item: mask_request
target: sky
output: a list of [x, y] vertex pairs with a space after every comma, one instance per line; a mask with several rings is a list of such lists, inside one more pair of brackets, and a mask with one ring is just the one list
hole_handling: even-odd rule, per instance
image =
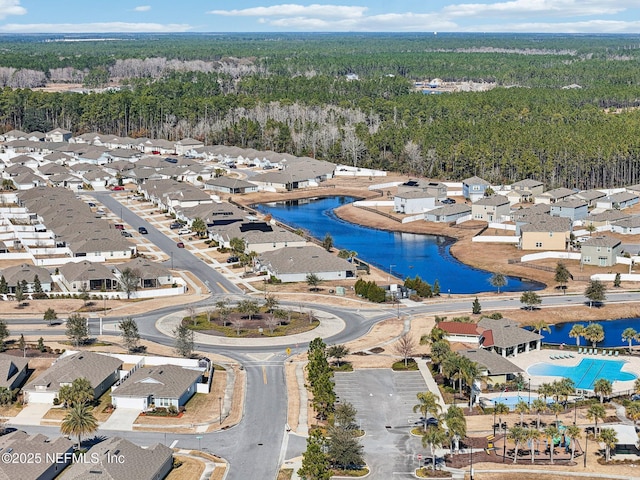
[[0, 0], [0, 33], [102, 33], [117, 32], [160, 33], [181, 32], [522, 32], [557, 33], [640, 33], [640, 0], [473, 0], [469, 1], [431, 0], [337, 0], [304, 2], [237, 0], [32, 0]]

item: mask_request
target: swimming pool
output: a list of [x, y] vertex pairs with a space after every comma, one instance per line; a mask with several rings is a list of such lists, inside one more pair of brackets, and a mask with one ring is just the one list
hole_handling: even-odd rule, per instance
[[[486, 407], [493, 407], [497, 403], [502, 403], [508, 406], [510, 410], [514, 410], [514, 409], [518, 402], [523, 401], [526, 403], [532, 402], [539, 397], [537, 393], [531, 393], [530, 398], [528, 392], [503, 392], [497, 396], [489, 398], [485, 396], [482, 401]], [[548, 404], [553, 402], [553, 398], [547, 398], [546, 400]]]
[[603, 378], [613, 381], [629, 381], [634, 380], [638, 377], [631, 373], [621, 371], [625, 362], [621, 360], [610, 360], [583, 358], [577, 366], [568, 366], [556, 364], [544, 363], [535, 364], [529, 367], [527, 371], [529, 375], [561, 377], [569, 378], [574, 381], [575, 389], [593, 390], [593, 386], [596, 380]]

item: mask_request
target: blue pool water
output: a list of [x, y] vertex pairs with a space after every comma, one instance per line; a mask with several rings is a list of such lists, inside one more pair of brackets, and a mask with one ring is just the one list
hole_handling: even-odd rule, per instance
[[[335, 208], [353, 201], [352, 197], [338, 196], [256, 205], [258, 210], [286, 224], [305, 230], [315, 237], [321, 239], [328, 233], [332, 236], [335, 248], [356, 251], [359, 258], [380, 269], [400, 278], [414, 277], [418, 275], [424, 280], [431, 284], [438, 278], [442, 294], [455, 293], [470, 294], [493, 290], [489, 283], [492, 273], [467, 266], [455, 259], [449, 252], [453, 239], [443, 236], [412, 234], [378, 230], [349, 223], [338, 218], [333, 212]], [[501, 291], [520, 291], [541, 289], [543, 285], [513, 277], [507, 277], [508, 283]]]
[[529, 375], [564, 377], [572, 379], [577, 389], [589, 390], [593, 390], [594, 382], [599, 379], [605, 378], [611, 381], [627, 381], [634, 380], [638, 377], [632, 373], [620, 371], [625, 362], [621, 360], [608, 360], [587, 358], [583, 358], [577, 366], [565, 366], [557, 364], [543, 363], [535, 364], [529, 367], [527, 371]]
[[[504, 392], [496, 397], [492, 397], [486, 406], [493, 406], [497, 403], [502, 403], [508, 406], [510, 410], [514, 410], [515, 406], [521, 401], [528, 403], [533, 401], [538, 398], [538, 393], [531, 393], [531, 396], [529, 398], [529, 393], [523, 391], [521, 392]], [[548, 404], [553, 402], [553, 398], [546, 398], [546, 401]]]

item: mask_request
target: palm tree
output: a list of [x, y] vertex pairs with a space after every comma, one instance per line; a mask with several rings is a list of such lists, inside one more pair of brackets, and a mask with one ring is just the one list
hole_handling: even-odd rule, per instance
[[604, 420], [606, 417], [606, 410], [604, 406], [600, 404], [592, 404], [588, 409], [586, 413], [586, 417], [590, 420], [594, 420], [595, 424], [595, 429], [598, 433], [598, 420]]
[[62, 421], [60, 429], [62, 434], [70, 436], [75, 435], [78, 437], [78, 446], [80, 449], [82, 436], [92, 433], [97, 430], [98, 426], [97, 421], [92, 412], [90, 407], [83, 403], [78, 403], [73, 406]]
[[558, 420], [558, 415], [564, 411], [564, 406], [559, 403], [555, 402], [548, 406], [549, 407], [551, 411], [555, 416], [555, 422], [557, 427], [559, 425]]
[[572, 328], [569, 333], [569, 337], [571, 338], [575, 338], [576, 340], [576, 346], [579, 347], [580, 345], [580, 338], [584, 336], [585, 329], [584, 325], [580, 324], [575, 324]]
[[454, 405], [451, 405], [444, 416], [445, 421], [448, 429], [448, 435], [451, 442], [466, 437], [467, 428], [466, 419], [461, 408]]
[[442, 363], [442, 370], [444, 375], [454, 381], [454, 388], [455, 386], [455, 381], [459, 379], [460, 385], [460, 395], [462, 395], [462, 378], [461, 374], [462, 366], [462, 357], [454, 352], [450, 352], [444, 359]]
[[451, 350], [449, 342], [445, 340], [439, 340], [432, 343], [431, 348], [431, 361], [438, 365], [439, 373], [442, 373], [442, 364], [444, 360], [451, 352]]
[[549, 383], [543, 382], [538, 388], [538, 394], [544, 398], [545, 400], [549, 397], [553, 397], [554, 391], [554, 387]]
[[421, 392], [416, 395], [419, 403], [413, 406], [413, 413], [420, 412], [424, 419], [424, 430], [428, 429], [427, 428], [427, 418], [430, 414], [435, 417], [439, 414], [442, 408], [439, 403], [438, 398], [433, 392], [426, 391], [428, 392]]
[[638, 401], [632, 401], [626, 408], [626, 412], [627, 416], [633, 420], [635, 425], [635, 422], [640, 419], [640, 402]]
[[422, 444], [425, 448], [429, 446], [432, 456], [432, 469], [435, 470], [436, 460], [436, 448], [440, 448], [446, 440], [447, 436], [446, 432], [439, 426], [429, 426], [425, 431], [422, 437]]
[[529, 413], [530, 409], [528, 403], [523, 400], [519, 400], [514, 409], [515, 412], [520, 414], [520, 425], [524, 427], [524, 415], [525, 413]]
[[508, 414], [510, 410], [509, 409], [509, 408], [505, 403], [501, 402], [497, 402], [494, 407], [495, 414], [499, 416], [499, 424], [502, 425], [502, 418], [501, 418], [503, 414]]
[[634, 393], [640, 393], [640, 378], [639, 378], [635, 380], [634, 385]]
[[604, 401], [604, 396], [609, 396], [612, 392], [612, 384], [610, 380], [603, 378], [597, 379], [594, 383], [594, 393], [599, 395], [601, 405]]
[[540, 417], [541, 413], [547, 411], [547, 404], [542, 398], [537, 398], [532, 401], [531, 410], [536, 413], [537, 418], [536, 419], [536, 428], [539, 429], [540, 427]]
[[515, 445], [514, 454], [514, 459], [513, 464], [517, 463], [518, 453], [519, 448], [521, 443], [526, 440], [526, 429], [519, 425], [515, 425], [509, 429], [508, 437], [514, 440]]
[[533, 331], [540, 334], [544, 331], [548, 333], [552, 332], [551, 331], [550, 327], [547, 322], [543, 320], [539, 320], [531, 325]]
[[604, 340], [604, 331], [602, 325], [595, 323], [589, 323], [584, 332], [584, 336], [588, 341], [592, 342], [592, 346], [596, 349], [597, 343]]
[[554, 438], [558, 436], [560, 432], [559, 432], [558, 428], [554, 425], [548, 425], [544, 430], [544, 434], [552, 440], [549, 442], [550, 456], [550, 464], [554, 463], [553, 457], [554, 445]]
[[617, 434], [615, 430], [611, 428], [603, 428], [599, 435], [599, 440], [604, 443], [605, 447], [605, 461], [608, 462], [610, 461], [611, 453], [611, 449], [615, 447], [618, 442]]
[[568, 400], [568, 396], [575, 394], [575, 384], [573, 380], [566, 377], [558, 382], [559, 386], [558, 391], [559, 395], [563, 396], [566, 403]]
[[575, 444], [576, 440], [581, 438], [582, 429], [576, 425], [568, 425], [565, 431], [565, 435], [570, 438], [571, 446], [571, 453], [570, 462], [574, 462], [573, 461], [575, 454]]
[[637, 339], [638, 335], [637, 331], [630, 327], [625, 329], [622, 333], [622, 340], [628, 342], [629, 352], [631, 352], [632, 344], [633, 341]]
[[530, 453], [531, 451], [531, 463], [534, 464], [535, 458], [536, 444], [541, 436], [541, 433], [539, 429], [528, 428], [526, 431], [526, 435], [527, 439], [530, 443], [531, 448]]
[[469, 409], [473, 408], [473, 386], [475, 382], [483, 377], [481, 370], [478, 364], [471, 360], [466, 357], [462, 357], [461, 379], [466, 383], [469, 388]]

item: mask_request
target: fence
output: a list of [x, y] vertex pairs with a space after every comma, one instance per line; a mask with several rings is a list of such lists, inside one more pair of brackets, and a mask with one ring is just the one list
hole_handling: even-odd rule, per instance
[[518, 237], [496, 236], [475, 236], [472, 238], [472, 242], [477, 243], [507, 243], [518, 244], [520, 239]]
[[409, 223], [422, 220], [425, 220], [425, 214], [423, 213], [418, 215], [403, 218], [402, 221], [403, 225], [405, 223]]
[[353, 204], [358, 208], [378, 214], [384, 216], [393, 220], [399, 223], [402, 223], [401, 219], [398, 218], [392, 215], [367, 206], [359, 205], [355, 204], [360, 202], [357, 202]]

